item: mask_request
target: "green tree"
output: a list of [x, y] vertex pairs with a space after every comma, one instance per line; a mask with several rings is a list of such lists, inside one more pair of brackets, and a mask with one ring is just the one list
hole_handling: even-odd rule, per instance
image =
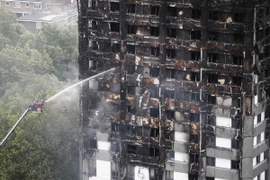
[[16, 16], [8, 10], [3, 8], [0, 8], [0, 39], [5, 38], [5, 41], [0, 43], [0, 48], [2, 48], [5, 46], [3, 45], [10, 44], [15, 45], [17, 42], [20, 36], [21, 35], [26, 32], [26, 29], [21, 25], [16, 22]]

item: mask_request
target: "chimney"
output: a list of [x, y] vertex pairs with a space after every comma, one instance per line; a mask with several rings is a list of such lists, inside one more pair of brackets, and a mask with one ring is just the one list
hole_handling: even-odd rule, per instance
[[61, 14], [62, 12], [62, 5], [58, 3], [56, 4], [51, 4], [51, 7], [50, 12], [53, 14]]

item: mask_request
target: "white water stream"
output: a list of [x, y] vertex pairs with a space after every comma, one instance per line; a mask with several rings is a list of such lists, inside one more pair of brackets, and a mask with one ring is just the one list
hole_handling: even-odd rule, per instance
[[102, 75], [110, 72], [115, 70], [115, 68], [111, 68], [113, 69], [110, 69], [95, 75], [85, 79], [81, 81], [70, 86], [56, 94], [51, 97], [47, 100], [44, 102], [48, 102], [52, 100], [60, 95], [65, 92], [82, 83], [87, 81], [98, 77]]

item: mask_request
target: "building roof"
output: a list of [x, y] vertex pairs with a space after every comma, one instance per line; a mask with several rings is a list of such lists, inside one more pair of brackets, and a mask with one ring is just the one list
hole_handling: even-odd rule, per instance
[[45, 12], [40, 12], [23, 16], [18, 18], [17, 19], [18, 22], [24, 21], [37, 22], [57, 22], [62, 20], [68, 17], [72, 16], [77, 15], [77, 12], [75, 11], [71, 11], [73, 12], [66, 12], [59, 14], [53, 14]]

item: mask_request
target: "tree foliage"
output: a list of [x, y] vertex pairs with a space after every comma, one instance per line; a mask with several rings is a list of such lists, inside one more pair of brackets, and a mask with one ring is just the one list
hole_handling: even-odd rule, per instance
[[[35, 34], [29, 32], [15, 21], [15, 17], [9, 12], [0, 8], [0, 117], [0, 135], [1, 139], [6, 135], [9, 130], [15, 123], [30, 103], [37, 99], [47, 99], [67, 85], [67, 81], [74, 80], [76, 73], [70, 75], [70, 71], [76, 72], [77, 46], [77, 32], [76, 25], [62, 25], [50, 24], [41, 29]], [[4, 147], [0, 149], [0, 179], [11, 180], [74, 180], [78, 179], [78, 124], [79, 109], [78, 108], [78, 92], [74, 93], [70, 92], [46, 104], [43, 114], [34, 114], [30, 112], [22, 121]]]

